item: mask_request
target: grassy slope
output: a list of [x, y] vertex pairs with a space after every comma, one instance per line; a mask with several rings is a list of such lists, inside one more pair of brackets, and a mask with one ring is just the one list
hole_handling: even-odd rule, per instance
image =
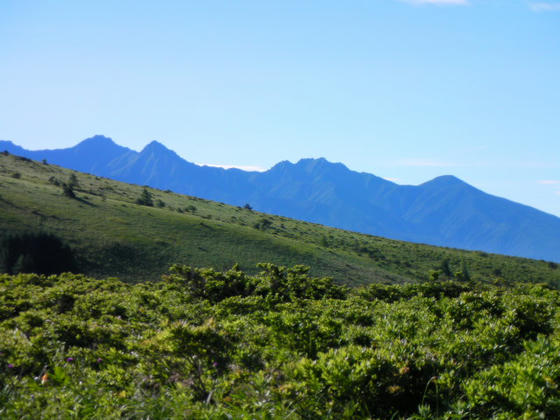
[[[345, 231], [277, 216], [268, 215], [197, 198], [151, 189], [155, 201], [160, 200], [166, 204], [163, 208], [134, 205], [142, 190], [142, 186], [130, 185], [8, 155], [0, 155], [0, 235], [37, 230], [52, 232], [66, 240], [78, 252], [84, 273], [97, 276], [115, 276], [128, 280], [158, 279], [171, 263], [183, 263], [198, 266], [211, 266], [220, 269], [231, 267], [236, 261], [248, 272], [256, 271], [255, 264], [262, 261], [285, 265], [303, 264], [311, 266], [313, 275], [326, 275], [350, 284], [360, 284], [374, 281], [393, 282], [417, 281], [425, 279], [429, 270], [438, 268], [444, 259], [449, 259], [453, 271], [459, 270], [464, 259], [472, 277], [480, 279], [503, 278], [507, 280], [544, 282], [560, 285], [560, 268], [546, 262], [408, 243]], [[51, 177], [66, 183], [71, 173], [75, 173], [79, 183], [76, 200], [63, 197], [61, 187], [48, 182]], [[264, 230], [254, 227], [266, 217], [272, 225]], [[184, 210], [193, 205], [197, 210]]]

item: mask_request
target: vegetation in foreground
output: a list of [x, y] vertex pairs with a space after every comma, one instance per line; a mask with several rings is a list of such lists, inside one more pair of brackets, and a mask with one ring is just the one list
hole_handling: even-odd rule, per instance
[[450, 418], [553, 418], [560, 412], [560, 365], [559, 292], [540, 284], [477, 284], [471, 281], [441, 281], [404, 285], [372, 285], [354, 290], [338, 286], [328, 279], [310, 277], [305, 267], [285, 268], [263, 263], [257, 275], [247, 275], [237, 267], [225, 272], [176, 265], [162, 281], [131, 284], [112, 279], [98, 280], [70, 273], [47, 277], [32, 274], [0, 275], [0, 417], [5, 418], [309, 418]]
[[[175, 262], [226, 269], [238, 262], [242, 269], [253, 274], [259, 260], [286, 266], [302, 264], [312, 267], [311, 275], [333, 277], [337, 282], [351, 285], [377, 283], [403, 283], [424, 281], [435, 276], [462, 280], [470, 278], [478, 281], [545, 282], [556, 287], [560, 284], [560, 270], [556, 263], [415, 244], [356, 233], [253, 211], [250, 205], [236, 207], [161, 190], [127, 184], [0, 152], [0, 255], [8, 249], [6, 245], [11, 237], [42, 233], [53, 234], [72, 249], [73, 270], [95, 277], [117, 276], [123, 280], [135, 282], [155, 279]], [[0, 258], [0, 271], [9, 272], [16, 268], [37, 267], [26, 253], [20, 253], [7, 269]]]

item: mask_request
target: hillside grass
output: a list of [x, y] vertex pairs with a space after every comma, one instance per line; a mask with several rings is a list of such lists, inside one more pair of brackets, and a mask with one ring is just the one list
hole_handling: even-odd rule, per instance
[[[128, 281], [155, 280], [173, 263], [180, 263], [226, 269], [237, 263], [250, 273], [255, 273], [257, 262], [264, 261], [287, 266], [302, 264], [312, 267], [312, 275], [333, 277], [336, 281], [354, 285], [376, 282], [401, 283], [424, 281], [447, 260], [452, 273], [467, 269], [470, 279], [503, 282], [527, 281], [548, 283], [557, 287], [560, 283], [560, 270], [555, 263], [410, 243], [361, 234], [257, 212], [251, 210], [161, 190], [146, 188], [153, 195], [154, 207], [135, 204], [144, 188], [82, 173], [8, 154], [0, 154], [0, 237], [27, 232], [48, 232], [59, 236], [76, 251], [81, 272], [94, 276], [115, 276]], [[76, 199], [63, 196], [61, 184], [69, 181], [71, 174], [77, 176]]]

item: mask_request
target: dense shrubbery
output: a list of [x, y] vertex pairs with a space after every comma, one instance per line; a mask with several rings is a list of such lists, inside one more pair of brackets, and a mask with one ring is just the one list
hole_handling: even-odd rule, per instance
[[345, 287], [335, 285], [330, 278], [313, 278], [308, 275], [309, 268], [299, 265], [291, 268], [281, 267], [268, 263], [262, 263], [257, 266], [263, 270], [259, 275], [252, 277], [241, 271], [237, 265], [227, 272], [221, 272], [211, 269], [199, 269], [181, 265], [175, 265], [170, 268], [171, 276], [164, 276], [165, 280], [179, 282], [191, 297], [206, 299], [211, 302], [215, 303], [234, 296], [245, 297], [252, 295], [265, 297], [268, 302], [278, 303], [300, 299], [344, 298], [347, 292]]
[[263, 263], [261, 273], [251, 277], [235, 267], [225, 273], [175, 265], [162, 282], [129, 285], [114, 279], [98, 280], [69, 274], [47, 277], [35, 275], [0, 276], [0, 418], [52, 418], [56, 417], [103, 418], [139, 417], [144, 418], [427, 418], [553, 418], [560, 409], [560, 379], [559, 292], [540, 285], [501, 286], [446, 282], [399, 286], [374, 285], [358, 290], [343, 289], [327, 279], [311, 278], [304, 267], [285, 268]]

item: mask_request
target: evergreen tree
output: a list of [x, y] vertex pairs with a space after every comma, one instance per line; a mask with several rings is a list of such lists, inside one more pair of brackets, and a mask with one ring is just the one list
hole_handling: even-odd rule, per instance
[[471, 280], [470, 273], [467, 264], [465, 260], [463, 260], [462, 263], [462, 268], [461, 270], [463, 274], [464, 280], [469, 281]]
[[451, 278], [453, 274], [450, 267], [449, 260], [450, 259], [446, 258], [441, 262], [440, 268], [439, 268], [442, 274], [447, 277]]
[[72, 188], [77, 187], [79, 186], [77, 177], [76, 176], [73, 172], [69, 177], [69, 179], [68, 183]]
[[144, 188], [141, 194], [141, 195], [136, 201], [137, 204], [147, 206], [153, 206], [154, 204], [153, 199], [153, 195], [145, 188]]
[[467, 264], [465, 260], [463, 260], [462, 263], [461, 270], [455, 273], [455, 276], [457, 280], [462, 281], [470, 281], [471, 279]]
[[62, 185], [63, 193], [66, 197], [74, 199], [76, 196], [74, 192], [74, 188], [72, 184], [68, 183], [70, 184], [63, 183]]

